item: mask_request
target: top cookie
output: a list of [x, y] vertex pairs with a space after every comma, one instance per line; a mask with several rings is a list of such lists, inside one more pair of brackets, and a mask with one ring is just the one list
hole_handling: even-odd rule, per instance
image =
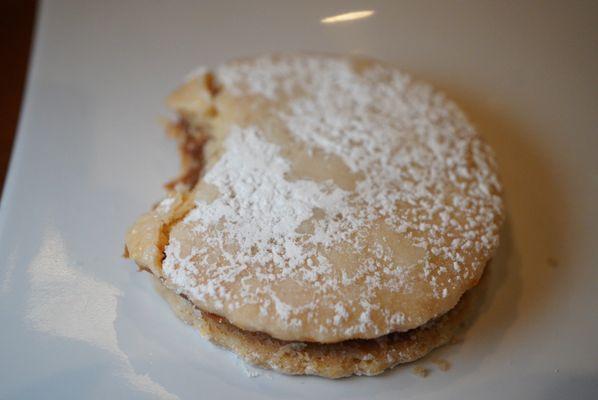
[[[231, 62], [208, 73], [201, 71], [173, 94], [168, 102], [188, 124], [204, 131], [210, 138], [203, 151], [207, 161], [201, 178], [183, 202], [175, 192], [150, 214], [169, 221], [160, 273], [168, 285], [187, 296], [201, 309], [220, 315], [241, 329], [266, 332], [275, 338], [326, 343], [356, 338], [375, 338], [391, 332], [415, 328], [453, 308], [463, 293], [476, 284], [498, 244], [498, 231], [504, 215], [494, 156], [456, 105], [426, 84], [414, 80], [391, 66], [370, 60], [306, 54], [266, 56]], [[134, 250], [160, 244], [136, 243]], [[138, 251], [130, 255], [143, 264]], [[169, 212], [178, 216], [168, 220]]]

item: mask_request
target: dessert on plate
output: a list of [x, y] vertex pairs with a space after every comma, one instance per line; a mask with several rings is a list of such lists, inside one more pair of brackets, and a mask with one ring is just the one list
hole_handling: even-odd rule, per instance
[[361, 58], [307, 54], [273, 54], [233, 61], [212, 69], [199, 69], [167, 99], [177, 118], [167, 125], [167, 132], [178, 141], [182, 160], [182, 174], [167, 185], [168, 195], [135, 223], [126, 235], [126, 255], [157, 278], [159, 290], [182, 319], [196, 327], [211, 341], [229, 349], [251, 364], [291, 374], [311, 374], [334, 378], [352, 375], [375, 375], [398, 364], [413, 361], [450, 340], [466, 318], [471, 289], [477, 284], [498, 243], [499, 230], [504, 216], [500, 186], [493, 154], [457, 106], [441, 93], [385, 63]]

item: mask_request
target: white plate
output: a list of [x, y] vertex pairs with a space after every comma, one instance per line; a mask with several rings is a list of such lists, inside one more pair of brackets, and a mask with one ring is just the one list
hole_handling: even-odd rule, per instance
[[[0, 399], [196, 398], [379, 398], [503, 399], [508, 398], [586, 398], [598, 392], [597, 216], [598, 190], [597, 33], [596, 4], [576, 7], [473, 1], [399, 4], [395, 2], [212, 2], [208, 4], [155, 1], [55, 1], [42, 4], [23, 113], [0, 212]], [[463, 106], [499, 155], [509, 212], [500, 251], [490, 269], [490, 287], [464, 343], [439, 350], [431, 356], [449, 359], [453, 367], [447, 372], [438, 371], [429, 357], [417, 363], [432, 370], [425, 380], [412, 374], [410, 365], [378, 377], [332, 381], [310, 377], [288, 377], [265, 371], [251, 379], [234, 356], [207, 343], [175, 317], [153, 289], [148, 276], [136, 272], [132, 262], [121, 257], [125, 229], [163, 193], [160, 184], [175, 175], [178, 162], [174, 144], [164, 137], [156, 119], [165, 112], [161, 99], [197, 64], [216, 64], [229, 58], [268, 51], [300, 49], [365, 54], [391, 61], [444, 89]], [[373, 16], [350, 22], [322, 25], [321, 19], [341, 12], [374, 9]]]

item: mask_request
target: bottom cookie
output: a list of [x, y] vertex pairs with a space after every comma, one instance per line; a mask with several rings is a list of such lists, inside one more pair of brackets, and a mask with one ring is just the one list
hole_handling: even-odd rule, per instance
[[451, 311], [418, 328], [409, 331], [389, 334], [376, 339], [362, 340], [350, 340], [329, 344], [306, 342], [293, 342], [278, 340], [264, 333], [247, 331], [237, 328], [222, 317], [199, 310], [188, 300], [165, 287], [158, 279], [154, 278], [158, 292], [164, 297], [178, 317], [190, 325], [198, 329], [202, 335], [217, 345], [233, 351], [246, 362], [255, 366], [293, 375], [315, 375], [330, 378], [339, 378], [355, 375], [377, 375], [397, 365], [414, 361], [424, 356], [432, 350], [449, 342], [468, 319], [471, 304], [472, 290], [468, 291]]

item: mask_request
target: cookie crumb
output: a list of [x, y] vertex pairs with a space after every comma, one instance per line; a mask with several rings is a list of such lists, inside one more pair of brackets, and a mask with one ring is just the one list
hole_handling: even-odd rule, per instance
[[244, 373], [246, 377], [251, 378], [256, 378], [261, 376], [262, 375], [259, 369], [244, 362], [242, 359], [238, 358], [237, 361], [238, 364]]
[[448, 371], [451, 367], [451, 366], [450, 362], [444, 359], [433, 359], [432, 362], [434, 364], [442, 371], [444, 372]]
[[426, 368], [421, 366], [416, 366], [412, 368], [412, 373], [422, 378], [424, 378], [428, 376], [430, 371]]

